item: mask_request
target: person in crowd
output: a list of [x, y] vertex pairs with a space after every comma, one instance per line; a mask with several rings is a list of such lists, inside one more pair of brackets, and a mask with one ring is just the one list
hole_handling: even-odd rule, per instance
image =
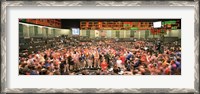
[[99, 54], [98, 49], [96, 52], [95, 50], [94, 57], [94, 66], [95, 68], [100, 67]]
[[107, 64], [105, 59], [104, 58], [102, 64], [101, 62], [101, 67], [102, 71], [106, 71], [108, 67], [108, 64]]
[[122, 61], [118, 56], [117, 62], [116, 60], [117, 67], [121, 68], [122, 70], [123, 66]]

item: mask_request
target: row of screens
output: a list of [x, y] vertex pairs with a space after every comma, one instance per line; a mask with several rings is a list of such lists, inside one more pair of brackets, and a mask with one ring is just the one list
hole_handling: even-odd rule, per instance
[[[79, 35], [80, 33], [80, 29], [78, 28], [72, 28], [72, 35]], [[156, 28], [161, 28], [162, 24], [161, 21], [157, 21], [159, 22], [153, 22], [153, 27]]]

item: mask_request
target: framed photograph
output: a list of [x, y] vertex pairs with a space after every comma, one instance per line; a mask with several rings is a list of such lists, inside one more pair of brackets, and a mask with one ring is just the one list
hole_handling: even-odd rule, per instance
[[1, 4], [1, 27], [1, 90], [2, 93], [88, 93], [195, 93], [199, 93], [199, 1], [58, 1], [2, 1]]

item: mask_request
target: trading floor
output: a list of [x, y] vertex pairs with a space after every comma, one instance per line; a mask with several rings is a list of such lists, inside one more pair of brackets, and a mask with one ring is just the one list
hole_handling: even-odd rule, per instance
[[[73, 28], [69, 30], [65, 29], [58, 29], [49, 27], [33, 25], [28, 25], [31, 23], [25, 23], [21, 22], [20, 28], [19, 47], [19, 75], [181, 75], [181, 47], [180, 30], [168, 29], [173, 32], [168, 32], [162, 35], [163, 34], [149, 35], [153, 32], [146, 32], [141, 36], [141, 30], [124, 30], [120, 31], [112, 30], [82, 30], [86, 27]], [[128, 32], [134, 32], [134, 34], [126, 33]], [[109, 34], [106, 32], [114, 32]], [[98, 31], [98, 33], [94, 32]], [[29, 31], [29, 33], [26, 32]]]

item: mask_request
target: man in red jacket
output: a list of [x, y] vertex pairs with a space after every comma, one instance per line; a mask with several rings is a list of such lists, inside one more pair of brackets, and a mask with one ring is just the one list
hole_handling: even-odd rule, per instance
[[105, 61], [105, 59], [103, 59], [103, 62], [101, 64], [101, 68], [103, 71], [107, 70], [108, 65]]

